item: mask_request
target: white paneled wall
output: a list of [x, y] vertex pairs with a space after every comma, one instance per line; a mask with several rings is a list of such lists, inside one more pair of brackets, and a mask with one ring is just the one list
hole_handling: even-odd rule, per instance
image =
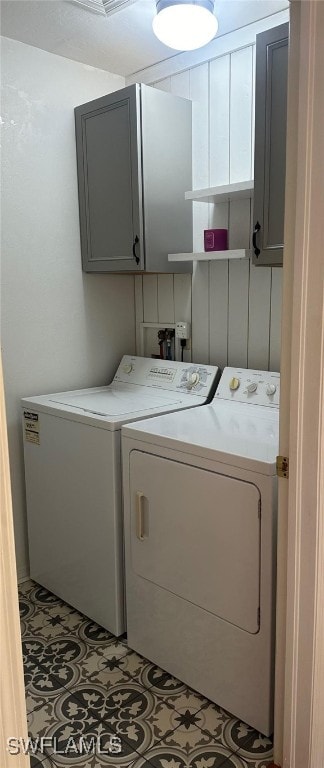
[[[255, 268], [249, 260], [229, 261], [195, 263], [192, 277], [184, 275], [138, 276], [135, 281], [137, 336], [140, 321], [172, 323], [178, 320], [192, 320], [192, 359], [196, 362], [215, 363], [278, 370], [280, 363], [281, 289], [282, 271], [278, 268]], [[255, 45], [251, 44], [217, 58], [156, 82], [153, 86], [192, 100], [193, 110], [193, 189], [248, 180], [253, 177], [254, 141], [254, 109]], [[253, 204], [247, 199], [218, 204], [193, 203], [193, 248], [198, 251], [203, 251], [203, 230], [209, 227], [225, 227], [229, 229], [229, 248], [249, 248], [251, 243]]]
[[[141, 323], [158, 323], [165, 327], [174, 324], [178, 319], [191, 323], [191, 309], [192, 305], [191, 288], [191, 275], [183, 274], [170, 275], [162, 274], [158, 275], [135, 275], [135, 282], [136, 339], [137, 354], [141, 352]], [[191, 351], [184, 351], [184, 361], [191, 361]], [[146, 353], [150, 354], [149, 348]]]

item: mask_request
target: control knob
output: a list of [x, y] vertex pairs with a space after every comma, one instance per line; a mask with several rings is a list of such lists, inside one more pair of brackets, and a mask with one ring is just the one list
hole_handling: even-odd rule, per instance
[[252, 393], [256, 392], [258, 386], [256, 382], [251, 382], [247, 385], [247, 389], [248, 393]]
[[193, 387], [197, 385], [199, 383], [200, 379], [199, 373], [198, 372], [194, 372], [190, 374], [189, 374], [187, 379], [189, 388], [190, 387]]
[[230, 380], [229, 387], [231, 391], [235, 391], [239, 388], [240, 384], [240, 380], [238, 378], [234, 377]]
[[127, 363], [123, 365], [123, 372], [129, 374], [130, 374], [133, 368], [134, 367], [130, 364], [127, 364]]
[[266, 388], [266, 394], [269, 396], [271, 396], [275, 394], [277, 388], [275, 384], [271, 383], [269, 383]]

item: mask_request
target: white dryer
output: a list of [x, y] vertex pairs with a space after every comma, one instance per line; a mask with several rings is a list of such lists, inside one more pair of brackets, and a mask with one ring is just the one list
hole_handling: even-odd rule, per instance
[[278, 449], [279, 393], [279, 374], [249, 370], [225, 368], [213, 402], [202, 409], [160, 417], [123, 428], [124, 500], [125, 530], [127, 626], [128, 645], [267, 736], [272, 732], [273, 714], [276, 546], [277, 496], [276, 459]]
[[22, 409], [30, 566], [31, 577], [117, 636], [125, 630], [124, 607], [123, 530], [121, 480], [121, 426], [128, 422], [204, 404], [214, 393], [218, 375], [217, 367], [124, 356], [110, 386], [26, 398], [22, 400]]

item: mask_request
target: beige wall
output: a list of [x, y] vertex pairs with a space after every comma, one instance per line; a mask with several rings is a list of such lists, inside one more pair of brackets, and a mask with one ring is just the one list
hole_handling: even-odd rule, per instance
[[124, 86], [124, 78], [57, 56], [4, 37], [2, 41], [2, 192], [2, 324], [1, 331], [11, 468], [17, 566], [20, 578], [28, 572], [25, 501], [19, 403], [21, 396], [105, 383], [111, 376], [122, 354], [134, 352], [134, 301], [133, 278], [129, 276], [84, 275], [81, 270], [73, 107]]

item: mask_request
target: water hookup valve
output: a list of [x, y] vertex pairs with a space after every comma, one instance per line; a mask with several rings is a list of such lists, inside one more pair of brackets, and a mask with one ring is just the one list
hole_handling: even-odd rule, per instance
[[165, 328], [158, 331], [158, 342], [160, 349], [160, 359], [173, 360], [175, 359], [174, 341], [175, 333], [174, 329]]

